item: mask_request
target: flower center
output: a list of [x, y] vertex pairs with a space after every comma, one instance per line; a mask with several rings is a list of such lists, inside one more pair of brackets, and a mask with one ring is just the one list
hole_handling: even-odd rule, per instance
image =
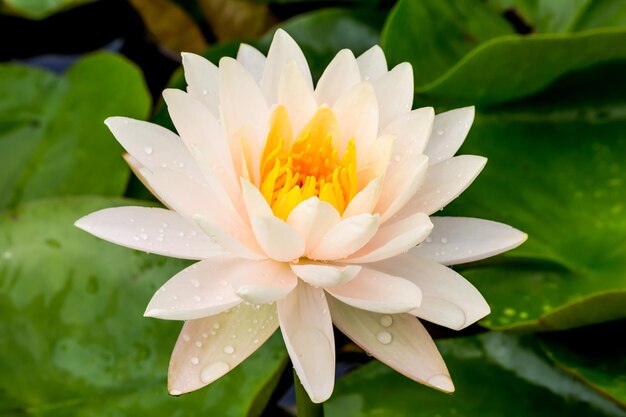
[[284, 220], [299, 203], [309, 198], [316, 196], [332, 205], [342, 214], [346, 207], [357, 191], [356, 158], [356, 150], [353, 138], [349, 141], [343, 155], [339, 156], [340, 138], [338, 123], [332, 110], [326, 106], [320, 107], [294, 140], [290, 118], [284, 106], [278, 106], [273, 113], [270, 128], [261, 163], [261, 183], [260, 190], [276, 216]]

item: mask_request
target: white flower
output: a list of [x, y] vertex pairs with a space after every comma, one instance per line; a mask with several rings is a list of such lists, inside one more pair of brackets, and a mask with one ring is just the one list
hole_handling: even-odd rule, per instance
[[171, 278], [152, 298], [145, 316], [186, 321], [171, 358], [168, 387], [172, 394], [188, 393], [212, 382], [242, 362], [280, 327], [288, 351], [300, 380], [314, 402], [325, 401], [333, 391], [335, 368], [334, 324], [364, 350], [408, 377], [446, 392], [454, 389], [448, 371], [431, 338], [415, 316], [454, 329], [462, 329], [490, 313], [488, 305], [478, 291], [460, 275], [444, 266], [482, 259], [518, 246], [527, 235], [505, 225], [477, 218], [428, 217], [459, 195], [477, 176], [487, 160], [477, 156], [454, 156], [473, 122], [474, 108], [457, 109], [435, 116], [432, 107], [412, 110], [413, 88], [412, 66], [405, 62], [388, 71], [383, 52], [377, 45], [356, 59], [349, 50], [339, 51], [314, 88], [306, 59], [292, 37], [278, 29], [266, 58], [251, 46], [241, 45], [237, 59], [222, 58], [218, 68], [198, 55], [183, 54], [187, 91], [167, 90], [163, 94], [179, 136], [157, 125], [116, 116], [105, 121], [129, 155], [126, 159], [136, 173], [168, 209], [136, 207], [110, 208], [88, 215], [75, 224], [100, 238], [128, 247], [167, 256], [200, 261]]

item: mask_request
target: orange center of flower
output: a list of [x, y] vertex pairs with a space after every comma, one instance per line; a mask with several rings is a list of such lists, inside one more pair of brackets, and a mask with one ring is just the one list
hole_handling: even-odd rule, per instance
[[261, 163], [261, 192], [277, 217], [285, 220], [291, 211], [301, 202], [316, 195], [320, 200], [331, 203], [341, 214], [357, 192], [356, 151], [354, 140], [350, 139], [342, 156], [339, 155], [340, 137], [336, 116], [328, 106], [320, 107], [294, 140], [291, 121], [284, 106], [278, 106], [272, 115], [271, 124]]

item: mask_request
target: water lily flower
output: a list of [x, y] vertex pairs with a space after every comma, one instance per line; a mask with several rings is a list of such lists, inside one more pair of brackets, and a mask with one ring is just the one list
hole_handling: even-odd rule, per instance
[[489, 306], [479, 292], [459, 274], [446, 266], [482, 259], [516, 247], [527, 235], [509, 226], [475, 218], [429, 217], [469, 187], [487, 161], [481, 156], [453, 156], [466, 137], [474, 118], [473, 107], [463, 108], [436, 115], [431, 107], [412, 110], [413, 77], [411, 64], [402, 63], [389, 70], [382, 49], [376, 45], [357, 58], [348, 50], [339, 51], [314, 87], [307, 61], [296, 42], [283, 30], [277, 30], [267, 56], [247, 45], [242, 45], [236, 59], [222, 57], [218, 67], [198, 55], [183, 54], [187, 92], [168, 88], [163, 95], [178, 135], [157, 125], [121, 117], [110, 118], [105, 122], [128, 153], [126, 158], [132, 169], [167, 208], [125, 207], [104, 209], [81, 218], [76, 225], [94, 235], [120, 245], [165, 256], [199, 261], [174, 276], [157, 291], [147, 307], [145, 316], [185, 321], [169, 365], [169, 392], [175, 395], [192, 391], [215, 381], [248, 357], [279, 328], [300, 381], [314, 402], [326, 401], [333, 391], [335, 371], [333, 324], [367, 352], [411, 379], [449, 393], [455, 388], [437, 348], [417, 318], [460, 330], [489, 314]]

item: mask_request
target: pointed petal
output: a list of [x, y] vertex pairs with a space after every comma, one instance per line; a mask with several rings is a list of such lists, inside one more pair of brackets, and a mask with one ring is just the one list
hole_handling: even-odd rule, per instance
[[308, 263], [291, 264], [290, 267], [297, 276], [307, 283], [315, 287], [325, 288], [344, 284], [352, 280], [360, 271], [361, 267], [357, 265], [346, 265], [342, 266], [323, 263], [308, 262]]
[[194, 160], [178, 136], [169, 130], [155, 124], [123, 117], [111, 117], [106, 119], [105, 123], [118, 141], [130, 155], [143, 166], [152, 169], [159, 167], [169, 167], [179, 171], [197, 181], [203, 181], [202, 175]]
[[418, 154], [416, 155], [411, 155], [395, 165], [393, 171], [389, 170], [384, 181], [380, 198], [375, 210], [376, 212], [381, 213], [381, 221], [386, 222], [402, 209], [416, 194], [424, 182], [427, 177], [428, 167], [428, 158], [424, 155]]
[[315, 260], [332, 260], [345, 258], [355, 252], [366, 244], [375, 234], [379, 225], [379, 215], [362, 214], [342, 220], [330, 229], [324, 236], [318, 245], [308, 253], [308, 257]]
[[390, 134], [395, 136], [393, 151], [393, 157], [390, 162], [390, 170], [393, 170], [394, 165], [402, 161], [408, 156], [423, 153], [430, 137], [435, 117], [433, 107], [424, 107], [412, 111], [399, 117], [394, 120], [381, 130], [384, 134]]
[[289, 224], [274, 216], [271, 209], [258, 189], [247, 181], [242, 180], [242, 192], [254, 234], [259, 245], [270, 258], [280, 261], [287, 262], [297, 259], [304, 254], [305, 248], [305, 241], [295, 228], [291, 227]]
[[241, 304], [235, 308], [215, 316], [185, 322], [171, 357], [168, 374], [168, 389], [171, 395], [178, 395], [198, 389], [211, 383], [234, 368], [254, 352], [274, 333], [278, 326], [277, 316], [275, 306], [269, 305], [257, 306]]
[[419, 321], [409, 314], [400, 314], [391, 316], [378, 314], [356, 309], [343, 304], [335, 300], [329, 299], [329, 304], [334, 324], [345, 334], [368, 353], [408, 378], [446, 392], [453, 392], [454, 388], [448, 370], [431, 337]]
[[363, 310], [388, 314], [405, 313], [419, 307], [422, 297], [420, 289], [414, 284], [406, 279], [363, 267], [354, 279], [345, 284], [325, 289], [332, 295], [344, 303]]
[[262, 53], [252, 46], [247, 44], [242, 43], [239, 48], [236, 59], [245, 67], [258, 84], [260, 82], [264, 69], [266, 58]]
[[190, 266], [177, 274], [169, 280], [154, 294], [145, 312], [144, 316], [172, 320], [186, 320], [204, 317], [220, 313], [237, 305], [243, 301], [236, 294], [232, 286], [233, 280], [237, 280], [237, 273], [240, 267], [244, 262], [240, 260], [227, 257], [217, 257], [204, 260]]
[[296, 62], [292, 60], [288, 62], [286, 67], [283, 71], [278, 88], [278, 103], [283, 104], [288, 112], [292, 125], [293, 131], [297, 134], [311, 118], [318, 107], [313, 92], [311, 85], [301, 72]]
[[468, 155], [461, 155], [433, 165], [429, 167], [424, 183], [416, 194], [404, 207], [398, 214], [398, 218], [417, 212], [423, 212], [427, 214], [431, 214], [444, 207], [462, 193], [475, 179], [483, 169], [487, 161], [484, 157]]
[[358, 192], [355, 196], [349, 203], [344, 212], [342, 217], [346, 218], [365, 213], [372, 213], [378, 201], [382, 188], [382, 177], [377, 177], [370, 181], [365, 188]]
[[312, 77], [305, 57], [298, 45], [288, 33], [279, 28], [275, 33], [267, 57], [263, 74], [260, 85], [268, 103], [271, 105], [277, 102], [278, 87], [283, 70], [289, 61], [295, 61], [304, 77], [311, 90], [313, 89]]
[[358, 57], [357, 60], [362, 79], [366, 81], [371, 81], [377, 79], [387, 73], [387, 65], [385, 56], [383, 51], [379, 45], [375, 45]]
[[338, 98], [352, 87], [361, 82], [361, 77], [356, 60], [352, 52], [347, 49], [340, 50], [324, 71], [317, 84], [315, 91], [315, 95], [317, 102], [321, 104], [334, 105]]
[[419, 246], [410, 251], [416, 255], [446, 265], [455, 265], [480, 260], [508, 251], [522, 244], [527, 238], [526, 234], [508, 225], [487, 220], [474, 218], [454, 217], [431, 217], [434, 228], [428, 239]]
[[214, 117], [219, 117], [219, 74], [217, 66], [205, 58], [196, 54], [182, 52], [182, 62], [184, 70], [185, 79], [188, 85], [187, 92], [200, 102], [211, 112]]
[[328, 231], [340, 221], [340, 216], [336, 209], [330, 204], [320, 200], [316, 197], [312, 197], [299, 204], [292, 210], [287, 219], [287, 223], [297, 231], [306, 243], [305, 255], [319, 244]]
[[439, 162], [450, 158], [456, 153], [464, 141], [473, 123], [475, 111], [473, 106], [451, 110], [440, 114], [435, 117], [433, 130], [427, 147], [424, 153], [429, 156], [433, 163]]
[[368, 267], [390, 274], [403, 277], [414, 283], [421, 289], [423, 297], [421, 306], [410, 313], [437, 324], [457, 330], [463, 329], [489, 314], [490, 308], [477, 289], [460, 275], [451, 269], [411, 254], [404, 254], [396, 257], [368, 265]]
[[232, 285], [235, 289], [238, 296], [249, 303], [256, 304], [267, 304], [283, 298], [294, 289], [297, 284], [297, 278], [287, 264], [268, 260], [241, 263], [237, 271], [238, 276], [234, 280]]
[[372, 82], [372, 84], [376, 92], [380, 113], [379, 125], [384, 126], [402, 115], [410, 112], [412, 106], [414, 93], [413, 82], [413, 72], [411, 64], [405, 62], [398, 65], [391, 70]]
[[104, 209], [90, 214], [76, 221], [76, 226], [100, 238], [129, 248], [171, 257], [186, 259], [198, 260], [218, 255], [225, 255], [224, 250], [199, 229], [196, 225], [175, 212], [159, 208], [137, 207], [117, 207]]
[[211, 238], [227, 252], [232, 256], [245, 259], [260, 260], [266, 258], [257, 244], [255, 239], [248, 236], [248, 231], [243, 232], [244, 236], [241, 235], [235, 230], [232, 235], [212, 220], [200, 214], [196, 214], [191, 217], [210, 238]]
[[[367, 82], [363, 82], [358, 84], [339, 97], [332, 108], [340, 123], [340, 127], [342, 144], [344, 150], [349, 140], [354, 139], [357, 149], [367, 149], [373, 143], [377, 136], [379, 123], [379, 113], [378, 104], [375, 91], [371, 84]], [[357, 158], [361, 155], [357, 152]]]
[[384, 177], [388, 168], [392, 153], [395, 137], [391, 135], [382, 135], [375, 139], [368, 149], [360, 154], [357, 151], [357, 175], [359, 184], [366, 184], [378, 177]]
[[201, 169], [204, 168], [203, 172], [210, 171], [209, 175], [215, 176], [224, 186], [232, 198], [236, 198], [238, 194], [238, 189], [229, 146], [223, 129], [216, 118], [197, 100], [183, 91], [175, 89], [167, 89], [162, 93], [171, 118], [181, 138], [187, 147], [190, 153], [196, 160]]
[[332, 323], [324, 291], [304, 283], [299, 283], [295, 290], [284, 299], [277, 302], [278, 313], [281, 331], [290, 357], [296, 372], [303, 386], [313, 402], [318, 403], [322, 402], [329, 398], [334, 387], [335, 367], [335, 349]]
[[422, 213], [417, 213], [399, 221], [382, 225], [376, 234], [365, 246], [348, 258], [347, 262], [354, 263], [367, 263], [374, 262], [393, 257], [406, 252], [427, 238], [433, 228], [433, 225], [428, 216]]

